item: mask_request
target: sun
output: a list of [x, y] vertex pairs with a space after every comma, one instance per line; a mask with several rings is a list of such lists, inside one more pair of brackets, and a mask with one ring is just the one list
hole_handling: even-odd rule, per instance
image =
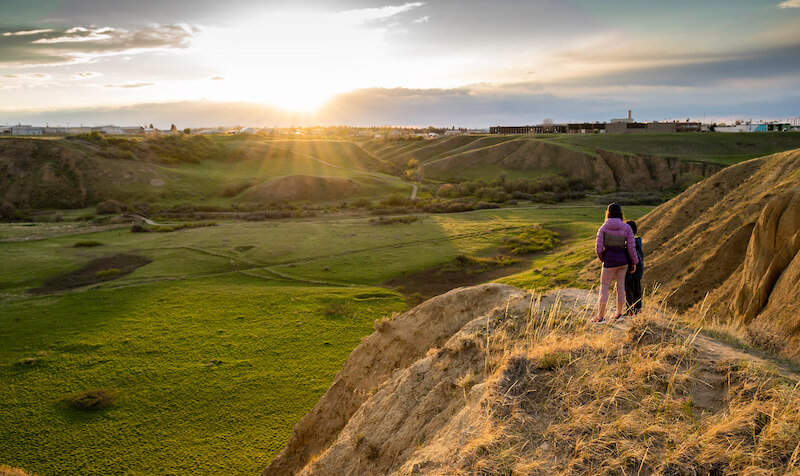
[[225, 80], [211, 81], [203, 86], [202, 96], [220, 100], [233, 100], [264, 103], [290, 111], [310, 111], [320, 107], [338, 93], [359, 88], [369, 81], [380, 83], [377, 72], [384, 70], [375, 63], [383, 57], [383, 32], [374, 28], [364, 28], [358, 20], [345, 15], [311, 11], [296, 12], [273, 12], [253, 22], [243, 21], [236, 29], [207, 28], [195, 41], [193, 51], [201, 56], [203, 64], [211, 70], [209, 77], [223, 77]]

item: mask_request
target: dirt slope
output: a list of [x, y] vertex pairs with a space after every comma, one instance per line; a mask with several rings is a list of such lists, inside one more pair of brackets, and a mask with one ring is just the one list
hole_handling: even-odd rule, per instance
[[[792, 359], [800, 359], [800, 278], [800, 149], [748, 161], [732, 166], [693, 186], [676, 198], [654, 210], [640, 221], [639, 226], [645, 252], [645, 283], [651, 286], [659, 285], [664, 294], [670, 294], [669, 304], [679, 309], [701, 308], [708, 317], [743, 325], [755, 343], [768, 346]], [[585, 276], [590, 277], [600, 271], [596, 262], [586, 269]]]
[[593, 154], [539, 140], [529, 139], [518, 139], [455, 154], [425, 163], [425, 172], [429, 177], [458, 178], [460, 172], [465, 169], [492, 166], [515, 171], [557, 170], [571, 177], [581, 179], [585, 183], [599, 190], [626, 189], [668, 189], [697, 178], [708, 176], [720, 169], [717, 165], [684, 162], [676, 159], [634, 155], [624, 155], [606, 151], [598, 151]]
[[[582, 290], [564, 290], [532, 296], [510, 286], [490, 284], [469, 288], [461, 288], [431, 300], [383, 325], [353, 352], [322, 401], [296, 427], [289, 445], [262, 474], [345, 475], [376, 474], [708, 474], [790, 471], [800, 463], [792, 455], [800, 440], [795, 428], [800, 421], [800, 414], [789, 409], [800, 401], [778, 374], [739, 360], [752, 358], [718, 343], [703, 343], [655, 314], [614, 326], [588, 326], [596, 295]], [[768, 420], [758, 416], [761, 411], [771, 415]]]
[[351, 417], [380, 385], [396, 371], [407, 367], [423, 357], [431, 348], [440, 346], [469, 321], [512, 298], [522, 296], [521, 290], [504, 285], [491, 284], [472, 288], [460, 288], [425, 302], [391, 323], [384, 323], [381, 332], [375, 332], [353, 351], [332, 385], [313, 409], [295, 427], [290, 440], [285, 448], [271, 463], [264, 473], [278, 475], [289, 474], [306, 465], [309, 460], [333, 442]]

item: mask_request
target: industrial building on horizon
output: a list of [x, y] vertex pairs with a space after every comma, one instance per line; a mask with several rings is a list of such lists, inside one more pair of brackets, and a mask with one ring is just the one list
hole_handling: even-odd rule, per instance
[[799, 126], [794, 126], [790, 123], [778, 121], [770, 122], [744, 123], [740, 121], [733, 125], [704, 124], [700, 122], [659, 121], [647, 122], [636, 122], [632, 117], [632, 111], [628, 110], [625, 118], [614, 118], [607, 122], [583, 123], [546, 123], [537, 125], [515, 126], [490, 126], [490, 134], [557, 134], [561, 133], [576, 134], [596, 134], [600, 133], [615, 134], [648, 133], [718, 132], [780, 132], [796, 130], [800, 130]]

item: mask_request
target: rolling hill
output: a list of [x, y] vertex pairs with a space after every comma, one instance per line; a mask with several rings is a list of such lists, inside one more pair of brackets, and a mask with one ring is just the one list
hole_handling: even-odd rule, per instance
[[[351, 142], [327, 141], [273, 141], [245, 138], [217, 138], [195, 137], [176, 140], [172, 138], [138, 140], [88, 137], [56, 140], [26, 139], [0, 139], [0, 201], [7, 207], [38, 209], [45, 208], [82, 208], [110, 198], [126, 202], [159, 202], [227, 200], [250, 188], [257, 189], [278, 178], [289, 176], [305, 176], [341, 178], [356, 182], [363, 195], [388, 195], [411, 187], [384, 173], [386, 165]], [[318, 199], [332, 194], [306, 193], [296, 199]], [[249, 196], [259, 197], [254, 190]]]
[[712, 174], [723, 167], [756, 157], [800, 147], [800, 133], [780, 134], [647, 134], [619, 135], [589, 134], [494, 136], [466, 135], [429, 140], [371, 140], [362, 144], [364, 149], [398, 168], [404, 168], [411, 158], [423, 163], [426, 178], [446, 181], [477, 180], [492, 181], [502, 174], [509, 178], [530, 178], [550, 174], [559, 174], [583, 180], [588, 187], [600, 190], [621, 190], [683, 188], [696, 181]]

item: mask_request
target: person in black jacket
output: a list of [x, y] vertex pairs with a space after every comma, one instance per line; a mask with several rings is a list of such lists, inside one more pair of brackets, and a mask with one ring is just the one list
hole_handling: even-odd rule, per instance
[[[642, 290], [641, 281], [643, 274], [644, 265], [643, 260], [642, 241], [640, 236], [635, 236], [635, 250], [638, 258], [638, 265], [631, 270], [629, 264], [629, 271], [626, 275], [625, 280], [625, 294], [628, 314], [636, 314], [642, 311]], [[637, 232], [637, 226], [635, 221], [626, 221], [635, 235]]]

